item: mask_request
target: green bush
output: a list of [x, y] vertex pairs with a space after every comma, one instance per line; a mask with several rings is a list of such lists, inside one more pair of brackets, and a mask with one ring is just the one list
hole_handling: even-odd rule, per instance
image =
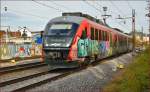
[[141, 53], [137, 56], [135, 58], [132, 64], [128, 65], [130, 66], [124, 70], [124, 72], [120, 75], [122, 76], [117, 76], [117, 78], [116, 78], [109, 84], [105, 87], [104, 88], [104, 92], [147, 92], [147, 90], [150, 86], [150, 48], [147, 49], [143, 52]]

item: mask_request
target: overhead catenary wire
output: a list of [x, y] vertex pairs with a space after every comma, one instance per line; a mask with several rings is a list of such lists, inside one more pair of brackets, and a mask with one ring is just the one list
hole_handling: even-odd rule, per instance
[[98, 13], [100, 13], [101, 15], [102, 11], [93, 5], [88, 2], [89, 1], [84, 0], [82, 1], [91, 7], [98, 11]]
[[[118, 7], [110, 0], [109, 0], [113, 7], [115, 7], [118, 12], [119, 13], [125, 16], [125, 14], [118, 8], [120, 7]], [[127, 28], [129, 28], [128, 24], [127, 26], [126, 24]]]
[[[116, 23], [117, 23], [124, 28], [128, 30], [129, 30], [129, 27], [126, 27], [117, 21], [116, 20], [117, 19], [112, 19], [115, 20]], [[98, 6], [102, 7], [103, 6], [98, 3], [96, 3]], [[94, 1], [93, 2], [95, 3]], [[111, 12], [112, 14], [112, 11]]]
[[53, 9], [59, 12], [65, 12], [62, 10], [54, 7], [40, 2], [35, 0], [31, 0], [34, 2], [41, 5], [51, 9]]
[[9, 11], [17, 14], [21, 14], [22, 15], [35, 17], [43, 20], [44, 19], [49, 19], [47, 17], [43, 17], [38, 15], [35, 15], [30, 13], [19, 11], [13, 9], [9, 9]]
[[115, 7], [118, 12], [125, 16], [125, 14], [121, 11], [119, 7], [110, 0], [109, 0], [111, 4]]
[[100, 6], [100, 8], [104, 7], [97, 2], [96, 4], [95, 1], [92, 2], [99, 6]]
[[51, 2], [52, 3], [59, 7], [61, 7], [69, 11], [70, 9], [69, 8], [62, 5], [58, 4], [55, 2], [51, 0], [50, 0]]
[[130, 4], [128, 0], [126, 0], [127, 4], [129, 7], [129, 8], [133, 9], [133, 8]]
[[[129, 8], [131, 8], [132, 11], [133, 8], [129, 1], [128, 0], [126, 1]], [[140, 23], [138, 19], [137, 20], [139, 27], [141, 23]]]
[[[109, 0], [111, 4], [116, 8], [116, 10], [118, 10], [119, 13], [121, 13], [125, 17], [125, 14], [119, 9], [119, 7], [116, 6], [116, 4], [113, 3], [111, 0]], [[130, 5], [130, 3], [127, 1], [127, 4], [128, 4], [129, 8], [131, 8], [132, 11], [133, 7]], [[140, 25], [140, 23], [139, 20], [137, 19], [137, 22], [136, 22], [138, 25]], [[129, 26], [127, 25], [129, 27]], [[138, 22], [138, 23], [137, 22]]]

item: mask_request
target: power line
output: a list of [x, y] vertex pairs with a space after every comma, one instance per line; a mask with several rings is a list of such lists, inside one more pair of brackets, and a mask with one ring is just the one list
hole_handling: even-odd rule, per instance
[[[117, 9], [119, 13], [122, 13], [122, 15], [126, 16], [125, 15], [119, 8], [119, 7], [116, 6], [113, 2], [109, 0], [112, 5]], [[130, 7], [132, 11], [133, 8], [128, 1], [129, 0], [126, 1], [129, 7], [129, 9]], [[137, 20], [139, 26], [140, 24], [140, 23], [138, 19]], [[127, 26], [129, 27], [128, 24]]]
[[133, 8], [130, 4], [128, 0], [126, 1], [128, 5], [131, 9], [132, 11]]
[[31, 16], [42, 19], [44, 18], [45, 19], [49, 19], [47, 17], [43, 17], [29, 13], [21, 12], [22, 11], [17, 11], [13, 9], [9, 9], [10, 12], [12, 12], [23, 15]]
[[[114, 21], [115, 19], [115, 22], [124, 28], [128, 30], [130, 30], [129, 27], [127, 27], [124, 25], [118, 22], [116, 19], [112, 18]], [[109, 11], [112, 13], [113, 13], [113, 11]]]
[[[128, 6], [129, 6], [129, 9], [130, 7], [132, 11], [133, 8], [131, 4], [130, 4], [128, 0], [126, 1]], [[137, 20], [139, 27], [141, 23], [140, 23], [138, 19]]]
[[46, 7], [49, 8], [56, 10], [59, 12], [65, 12], [63, 10], [53, 7], [43, 3], [33, 0], [32, 1], [34, 2], [41, 5]]
[[[129, 27], [126, 27], [117, 21], [116, 20], [117, 19], [112, 19], [115, 20], [116, 23], [117, 23], [124, 28], [128, 30], [129, 30]], [[101, 7], [103, 6], [98, 3], [95, 4], [99, 5]], [[93, 0], [93, 2], [94, 2], [94, 1]], [[112, 11], [111, 12], [112, 14]]]
[[118, 8], [120, 7], [118, 7], [110, 0], [109, 0], [112, 5], [116, 8], [117, 11], [118, 9], [118, 12], [124, 14], [122, 15], [126, 15]]
[[51, 0], [50, 0], [51, 2], [52, 3], [56, 5], [56, 6], [63, 7], [65, 9], [69, 11], [69, 8], [66, 7], [62, 5], [58, 4]]
[[95, 1], [92, 2], [94, 3], [102, 8], [103, 6], [98, 3], [95, 3]]
[[[117, 11], [118, 9], [118, 12], [125, 16], [125, 14], [123, 14], [123, 13], [114, 3], [110, 0], [109, 0], [112, 5], [116, 8]], [[127, 24], [126, 26], [129, 28], [129, 26]]]
[[100, 12], [98, 13], [102, 13], [102, 11], [96, 7], [90, 4], [88, 1], [84, 0], [83, 0], [86, 4], [90, 6], [96, 10]]
[[116, 21], [114, 22], [117, 22], [119, 25], [128, 30], [130, 30], [129, 27], [127, 27], [124, 25], [120, 23], [115, 19], [112, 19]]

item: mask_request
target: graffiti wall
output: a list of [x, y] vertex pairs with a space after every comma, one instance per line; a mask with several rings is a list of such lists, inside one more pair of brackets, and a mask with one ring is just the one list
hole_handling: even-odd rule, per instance
[[30, 57], [40, 55], [42, 54], [42, 45], [40, 44], [33, 44], [29, 43], [21, 44], [7, 43], [8, 44], [4, 43], [2, 44], [0, 44], [0, 60], [7, 59], [9, 59], [17, 57]]

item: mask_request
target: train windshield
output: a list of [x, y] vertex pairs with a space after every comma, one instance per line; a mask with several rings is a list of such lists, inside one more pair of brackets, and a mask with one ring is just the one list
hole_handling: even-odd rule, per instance
[[64, 24], [66, 23], [54, 23], [56, 24], [51, 24], [48, 29], [46, 35], [54, 35], [67, 36], [71, 36], [76, 30], [78, 26], [77, 25], [77, 24], [72, 23], [66, 24], [68, 23]]

